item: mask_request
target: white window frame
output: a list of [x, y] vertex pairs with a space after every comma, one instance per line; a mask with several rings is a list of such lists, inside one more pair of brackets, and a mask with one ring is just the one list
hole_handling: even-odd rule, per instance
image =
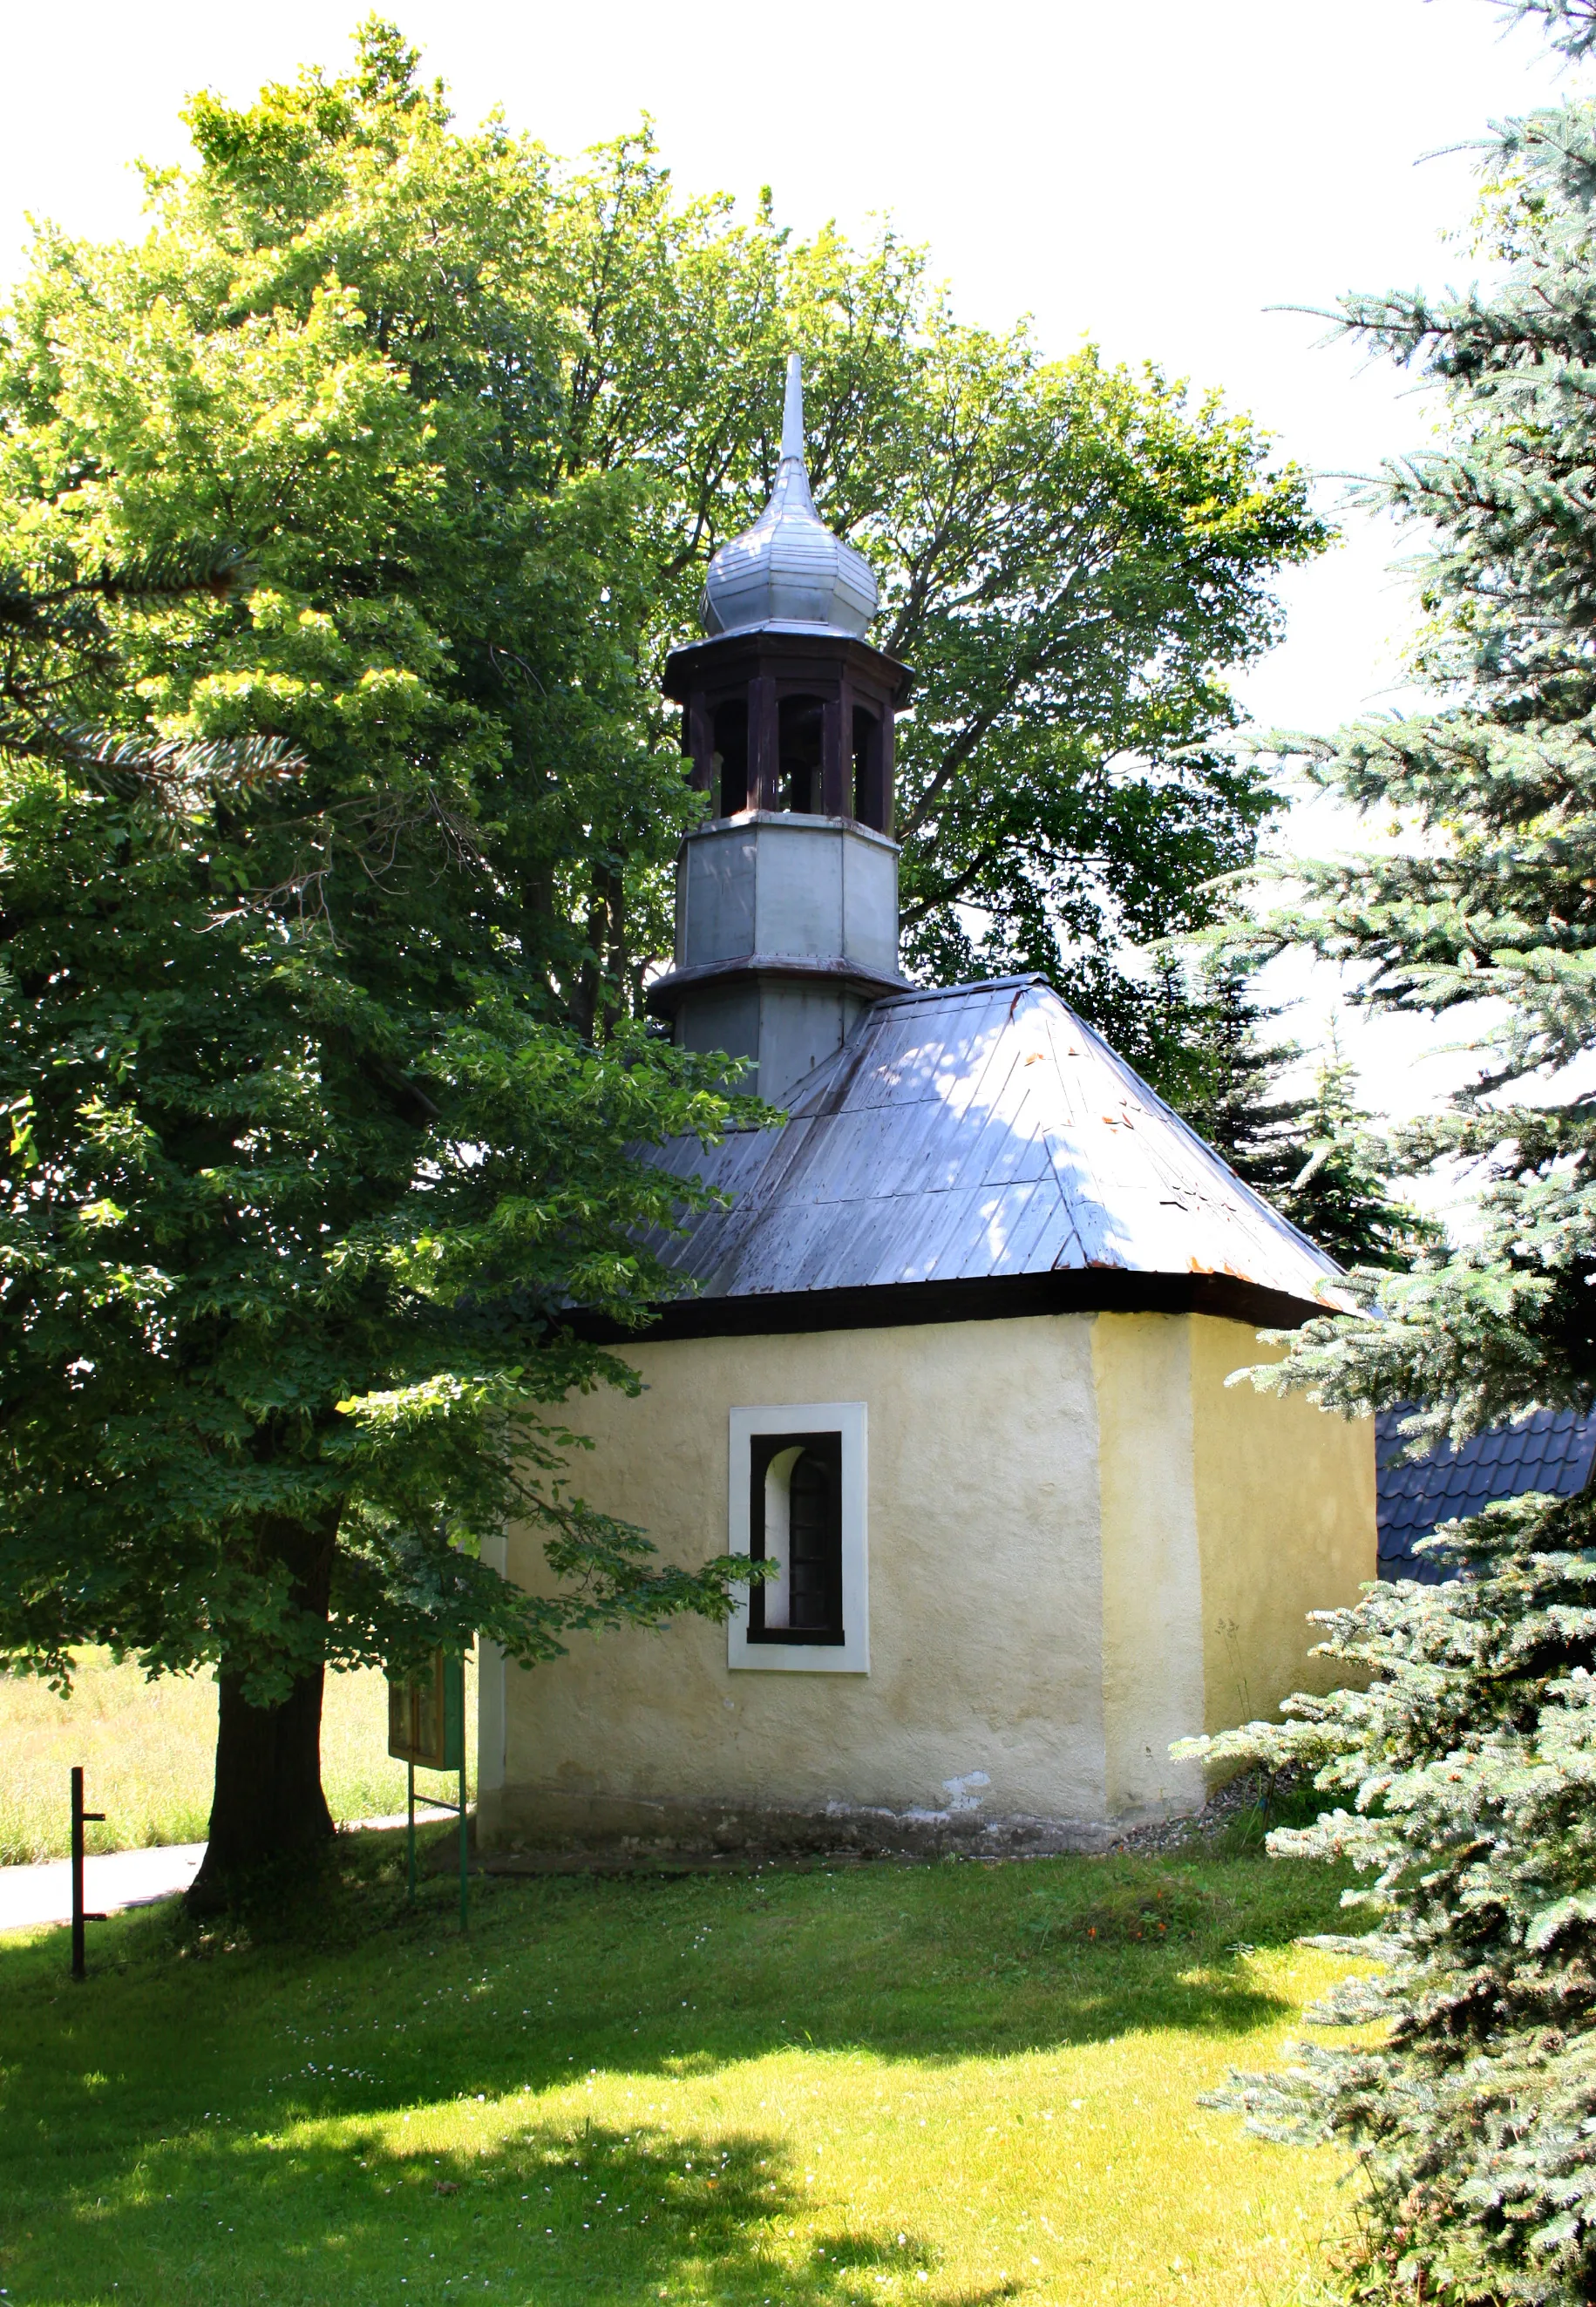
[[747, 1557], [751, 1551], [750, 1505], [752, 1441], [763, 1434], [837, 1433], [841, 1438], [840, 1506], [844, 1641], [841, 1644], [784, 1643], [771, 1638], [750, 1641], [749, 1589], [744, 1588], [728, 1626], [728, 1668], [738, 1670], [867, 1675], [870, 1671], [867, 1526], [867, 1412], [863, 1402], [734, 1406], [730, 1411], [728, 1552]]

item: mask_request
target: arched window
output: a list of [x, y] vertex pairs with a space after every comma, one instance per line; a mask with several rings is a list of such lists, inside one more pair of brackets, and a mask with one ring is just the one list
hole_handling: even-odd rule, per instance
[[795, 813], [819, 814], [822, 809], [821, 771], [824, 703], [818, 696], [797, 695], [783, 698], [778, 704], [778, 742], [779, 809]]
[[716, 795], [718, 813], [723, 817], [738, 814], [749, 808], [749, 709], [745, 696], [726, 700], [716, 708], [713, 717], [713, 789]]
[[751, 1552], [756, 1560], [772, 1560], [780, 1565], [777, 1577], [751, 1590], [750, 1640], [840, 1645], [844, 1641], [839, 1435], [829, 1433], [802, 1436], [760, 1436], [751, 1456]]

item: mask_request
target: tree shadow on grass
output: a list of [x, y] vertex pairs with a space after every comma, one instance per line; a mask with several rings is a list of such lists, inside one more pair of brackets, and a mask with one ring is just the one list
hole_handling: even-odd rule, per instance
[[759, 2136], [526, 2121], [502, 2134], [501, 2106], [483, 2115], [494, 2132], [479, 2148], [396, 2148], [391, 2130], [347, 2125], [338, 2141], [305, 2131], [277, 2144], [241, 2129], [166, 2138], [119, 2181], [104, 2181], [91, 2203], [82, 2194], [46, 2253], [13, 2252], [13, 2286], [42, 2307], [78, 2307], [87, 2268], [115, 2268], [116, 2296], [131, 2307], [270, 2302], [271, 2307], [361, 2307], [374, 2299], [615, 2303], [690, 2298], [749, 2307], [851, 2307], [911, 2297], [936, 2307], [980, 2307], [1018, 2293], [1009, 2280], [974, 2289], [941, 2281], [934, 2247], [908, 2233], [788, 2232], [805, 2213], [804, 2197], [781, 2140]]
[[[471, 1933], [460, 1936], [447, 1882], [406, 1907], [391, 1850], [353, 1848], [310, 1909], [193, 1929], [167, 1908], [124, 1917], [94, 1933], [87, 1985], [68, 1981], [66, 1934], [0, 1950], [0, 2284], [33, 2301], [361, 2307], [365, 2299], [732, 2300], [834, 2307], [912, 2296], [953, 2307], [932, 2260], [874, 2233], [795, 2239], [775, 2233], [802, 2205], [781, 2140], [639, 2128], [579, 2132], [536, 2113], [536, 2095], [598, 2073], [666, 2080], [707, 2075], [782, 2050], [862, 2055], [933, 2067], [1166, 2031], [1231, 2037], [1288, 2014], [1248, 1956], [1333, 1919], [1335, 1884], [1256, 1863], [1191, 1868], [1114, 1861], [658, 1880], [534, 1879], [476, 1884]], [[451, 2136], [519, 2098], [510, 2131], [437, 2157], [394, 2144], [408, 2108], [424, 2129], [450, 2106]]]
[[[151, 1996], [186, 1999], [206, 1977], [222, 1995], [241, 1961], [281, 1983], [316, 1976], [335, 2003], [375, 1997], [381, 2008], [357, 2018], [382, 2043], [381, 2072], [344, 2063], [337, 2078], [356, 2102], [368, 2085], [375, 2105], [462, 2091], [546, 2088], [596, 2065], [682, 2074], [792, 2048], [864, 2053], [932, 2063], [1080, 2046], [1149, 2030], [1237, 2037], [1291, 2015], [1248, 1958], [1338, 1920], [1327, 1872], [1256, 1862], [1178, 1868], [1133, 1861], [1066, 1860], [1025, 1866], [944, 1865], [830, 1874], [479, 1880], [473, 1887], [471, 1931], [460, 1936], [452, 1886], [426, 1881], [418, 1905], [406, 1903], [399, 1855], [373, 1838], [348, 1838], [334, 1873], [296, 1905], [195, 1926], [172, 1907], [127, 1917], [114, 1925]], [[327, 2062], [302, 2061], [276, 2084], [313, 2087], [331, 2080]]]
[[[1206, 1870], [1225, 1887], [1213, 1891], [1204, 1873], [1085, 1860], [993, 1869], [965, 1865], [837, 1874], [617, 1881], [546, 1879], [493, 1883], [483, 1906], [483, 1930], [526, 1931], [535, 1943], [578, 1936], [593, 1950], [588, 1974], [562, 1981], [566, 2016], [582, 2022], [575, 2057], [699, 2071], [785, 2047], [866, 2053], [931, 2063], [1085, 2045], [1149, 2029], [1237, 2037], [1289, 2016], [1291, 2009], [1251, 1964], [1251, 1954], [1335, 1924], [1335, 1885], [1316, 1881], [1301, 1899], [1279, 1894], [1280, 1870], [1262, 1863]], [[1274, 1895], [1248, 1901], [1227, 1895], [1229, 1876]]]

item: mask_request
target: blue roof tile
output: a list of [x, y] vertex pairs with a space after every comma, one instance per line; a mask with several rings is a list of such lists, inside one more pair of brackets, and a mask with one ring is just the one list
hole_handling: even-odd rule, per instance
[[1378, 1561], [1380, 1577], [1439, 1582], [1456, 1572], [1413, 1553], [1414, 1543], [1445, 1522], [1478, 1514], [1490, 1503], [1539, 1491], [1560, 1497], [1575, 1496], [1588, 1486], [1596, 1455], [1596, 1413], [1537, 1411], [1509, 1425], [1493, 1428], [1457, 1447], [1446, 1443], [1416, 1463], [1403, 1462], [1401, 1423], [1412, 1411], [1401, 1406], [1377, 1415]]

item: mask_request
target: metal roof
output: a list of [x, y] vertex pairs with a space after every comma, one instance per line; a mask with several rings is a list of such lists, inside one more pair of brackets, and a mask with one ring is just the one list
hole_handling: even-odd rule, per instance
[[656, 1237], [653, 1246], [709, 1300], [1075, 1274], [1222, 1277], [1297, 1303], [1334, 1306], [1338, 1267], [1245, 1185], [1040, 977], [1020, 976], [884, 999], [864, 1013], [842, 1048], [796, 1087], [785, 1128], [733, 1133], [708, 1156], [695, 1141], [675, 1141], [656, 1156], [683, 1174], [694, 1170], [734, 1196], [731, 1208], [696, 1215], [684, 1237]]
[[1403, 1462], [1402, 1422], [1412, 1411], [1403, 1404], [1377, 1415], [1378, 1565], [1381, 1577], [1438, 1583], [1457, 1574], [1455, 1566], [1413, 1554], [1413, 1544], [1444, 1522], [1479, 1514], [1490, 1503], [1539, 1491], [1561, 1498], [1576, 1495], [1588, 1486], [1596, 1455], [1596, 1415], [1540, 1410], [1509, 1425], [1492, 1428], [1460, 1445], [1442, 1444], [1417, 1462]]
[[771, 495], [754, 525], [717, 549], [708, 567], [700, 606], [705, 630], [711, 636], [750, 630], [815, 630], [862, 637], [879, 608], [879, 588], [874, 573], [865, 558], [824, 527], [814, 506], [805, 463], [801, 362], [796, 354], [789, 356], [779, 468]]

